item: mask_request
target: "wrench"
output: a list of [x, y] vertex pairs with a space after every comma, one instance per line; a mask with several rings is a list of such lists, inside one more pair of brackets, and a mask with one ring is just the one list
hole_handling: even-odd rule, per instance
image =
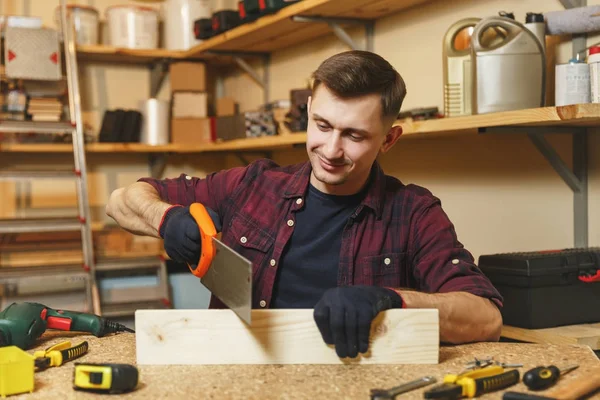
[[429, 385], [434, 383], [437, 381], [435, 377], [431, 376], [426, 376], [419, 379], [394, 387], [388, 390], [378, 389], [371, 389], [370, 393], [371, 395], [371, 400], [393, 400], [397, 395]]

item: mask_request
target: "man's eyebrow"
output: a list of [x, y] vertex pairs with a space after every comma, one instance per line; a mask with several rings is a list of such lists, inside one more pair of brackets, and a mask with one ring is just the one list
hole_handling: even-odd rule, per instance
[[[343, 129], [343, 131], [349, 131], [358, 133], [364, 135], [369, 135], [369, 131], [361, 129], [349, 127]], [[332, 126], [330, 122], [326, 119], [318, 114], [314, 113], [313, 114], [313, 119], [318, 120]]]

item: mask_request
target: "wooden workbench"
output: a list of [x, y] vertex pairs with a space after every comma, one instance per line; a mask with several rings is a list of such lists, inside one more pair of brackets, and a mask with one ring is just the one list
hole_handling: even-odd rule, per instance
[[[522, 371], [543, 364], [554, 364], [561, 366], [576, 363], [581, 367], [565, 376], [557, 385], [584, 374], [592, 368], [600, 366], [600, 362], [589, 347], [578, 345], [527, 344], [505, 343], [480, 343], [460, 346], [442, 346], [440, 350], [440, 365], [405, 365], [387, 366], [371, 365], [357, 366], [335, 365], [297, 365], [177, 366], [140, 366], [140, 384], [137, 391], [110, 398], [177, 399], [335, 399], [368, 399], [370, 388], [388, 388], [427, 375], [433, 375], [440, 381], [445, 373], [458, 373], [474, 357], [480, 358], [493, 356], [495, 360], [508, 363], [523, 363]], [[92, 336], [85, 336], [68, 333], [51, 332], [44, 335], [36, 348], [29, 351], [41, 349], [70, 338], [73, 344], [87, 339], [90, 346], [89, 353], [76, 361], [80, 362], [101, 363], [136, 363], [134, 334], [124, 333], [99, 339]], [[73, 363], [35, 373], [35, 393], [10, 397], [10, 399], [68, 399], [107, 398], [106, 396], [77, 392], [72, 389]], [[422, 399], [424, 388], [398, 397], [402, 399]], [[502, 395], [498, 392], [480, 397], [486, 399], [499, 399]], [[510, 390], [525, 391], [523, 384], [513, 386]]]

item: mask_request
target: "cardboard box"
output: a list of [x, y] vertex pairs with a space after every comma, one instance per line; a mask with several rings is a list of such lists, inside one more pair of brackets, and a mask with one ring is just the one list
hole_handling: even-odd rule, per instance
[[172, 94], [172, 118], [205, 118], [209, 116], [208, 97], [206, 92], [177, 92]]
[[208, 87], [207, 82], [207, 68], [204, 63], [196, 62], [175, 62], [170, 64], [169, 70], [170, 76], [171, 92], [184, 91], [206, 92]]
[[239, 114], [230, 116], [216, 117], [215, 129], [216, 137], [221, 140], [226, 140], [237, 139], [246, 137], [246, 129], [245, 114]]
[[239, 104], [235, 102], [234, 98], [230, 97], [224, 97], [217, 99], [216, 106], [216, 116], [231, 116], [239, 113]]
[[171, 143], [189, 145], [195, 145], [201, 143], [209, 143], [215, 140], [211, 122], [211, 118], [175, 118], [171, 120]]

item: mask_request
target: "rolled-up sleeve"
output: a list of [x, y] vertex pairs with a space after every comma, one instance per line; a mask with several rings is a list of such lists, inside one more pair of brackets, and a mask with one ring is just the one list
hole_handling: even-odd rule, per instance
[[471, 253], [458, 241], [454, 226], [442, 208], [440, 202], [436, 200], [423, 209], [415, 218], [413, 222], [410, 252], [412, 254], [413, 274], [422, 291], [430, 293], [460, 292], [466, 292], [492, 300], [498, 307], [502, 307], [503, 298], [490, 281], [477, 266]]

